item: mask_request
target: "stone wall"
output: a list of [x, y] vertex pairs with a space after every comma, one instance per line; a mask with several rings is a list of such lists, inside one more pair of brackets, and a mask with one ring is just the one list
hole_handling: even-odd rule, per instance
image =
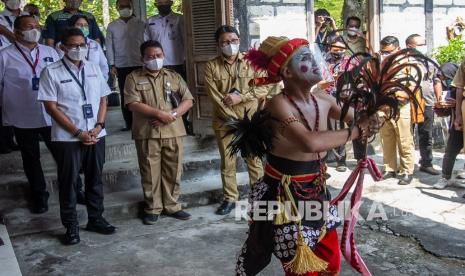
[[234, 11], [235, 17], [239, 23], [239, 27], [241, 34], [241, 48], [244, 50], [257, 44], [265, 39], [269, 35], [277, 36], [300, 37], [304, 38], [308, 37], [307, 33], [306, 0], [234, 0]]
[[454, 22], [458, 16], [465, 17], [465, 0], [381, 0], [380, 31], [381, 38], [387, 35], [396, 35], [400, 40], [403, 48], [405, 39], [409, 35], [415, 33], [421, 34], [427, 38], [429, 51], [439, 46], [447, 44], [446, 27]]

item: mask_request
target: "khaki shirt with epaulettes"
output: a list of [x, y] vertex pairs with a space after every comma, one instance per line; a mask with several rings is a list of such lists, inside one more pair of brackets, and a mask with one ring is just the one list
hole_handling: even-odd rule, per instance
[[[169, 112], [173, 110], [171, 102], [167, 97], [165, 89], [169, 81], [171, 88], [171, 92], [179, 94], [180, 102], [187, 100], [194, 100], [188, 88], [186, 83], [179, 74], [171, 70], [163, 68], [157, 75], [151, 73], [144, 68], [133, 71], [127, 77], [124, 90], [124, 105], [137, 102], [145, 104], [162, 111]], [[137, 112], [133, 112], [132, 139], [140, 139], [169, 138], [184, 136], [187, 134], [183, 123], [182, 118], [178, 118], [174, 123], [157, 127], [152, 127], [149, 122], [156, 118], [149, 118]]]
[[[256, 112], [258, 105], [258, 99], [265, 99], [271, 88], [267, 86], [255, 87], [249, 87], [249, 81], [257, 77], [263, 77], [264, 73], [256, 73], [248, 62], [244, 59], [242, 54], [239, 54], [238, 58], [233, 64], [229, 64], [223, 56], [219, 56], [207, 63], [205, 69], [205, 88], [213, 104], [213, 118], [212, 127], [216, 130], [226, 129], [223, 126], [224, 122], [231, 118], [239, 119], [244, 117], [246, 109], [248, 112], [249, 117]], [[228, 108], [222, 101], [233, 87], [239, 90], [242, 101], [238, 104]], [[233, 81], [236, 76], [236, 82]]]

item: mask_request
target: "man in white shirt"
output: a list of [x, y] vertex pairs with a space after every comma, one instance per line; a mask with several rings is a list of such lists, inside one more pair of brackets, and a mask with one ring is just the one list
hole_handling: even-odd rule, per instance
[[108, 25], [106, 41], [108, 63], [110, 64], [112, 73], [117, 76], [121, 100], [121, 105], [123, 117], [125, 122], [125, 127], [121, 130], [126, 131], [131, 130], [132, 124], [132, 112], [128, 110], [124, 104], [124, 89], [126, 78], [132, 71], [141, 68], [142, 64], [140, 57], [140, 46], [144, 41], [144, 37], [145, 23], [134, 16], [132, 4], [130, 0], [118, 0], [116, 4], [120, 17]]
[[[17, 16], [28, 14], [21, 12], [20, 6], [21, 8], [21, 0], [0, 0], [5, 4], [5, 9], [0, 12], [0, 49], [4, 48], [11, 44], [15, 40], [15, 36], [13, 32], [13, 25], [15, 20]], [[14, 136], [12, 128], [8, 126], [4, 126], [0, 125], [0, 154], [7, 153], [18, 148], [16, 144], [13, 139]], [[0, 120], [1, 122], [1, 115]]]
[[111, 92], [98, 66], [85, 60], [87, 52], [87, 45], [83, 34], [81, 30], [74, 28], [63, 33], [61, 49], [65, 52], [65, 58], [47, 67], [41, 74], [38, 100], [44, 102], [45, 108], [52, 118], [52, 145], [57, 164], [57, 172], [58, 176], [61, 220], [67, 230], [63, 242], [67, 245], [76, 244], [80, 242], [76, 205], [77, 178], [81, 164], [85, 177], [85, 188], [88, 217], [87, 230], [105, 234], [112, 234], [117, 230], [103, 218], [103, 197], [102, 172], [105, 159], [105, 122], [107, 101], [106, 96]]
[[[186, 80], [185, 57], [186, 59], [185, 39], [184, 18], [181, 14], [173, 13], [172, 8], [173, 0], [156, 0], [155, 4], [160, 14], [149, 18], [148, 19], [144, 36], [146, 41], [151, 40], [157, 41], [162, 45], [165, 54], [164, 67], [175, 71], [182, 76], [184, 80]], [[188, 134], [192, 136], [192, 125], [188, 119], [188, 112], [183, 117], [183, 121]]]
[[6, 47], [11, 44], [15, 40], [15, 36], [13, 32], [14, 22], [17, 17], [21, 15], [26, 15], [28, 14], [21, 11], [21, 0], [0, 0], [5, 4], [5, 8], [0, 14], [0, 49]]
[[38, 24], [33, 16], [25, 15], [17, 18], [14, 23], [14, 33], [17, 41], [0, 51], [0, 87], [1, 101], [3, 108], [3, 125], [12, 126], [20, 149], [23, 163], [23, 168], [30, 186], [31, 202], [30, 206], [33, 213], [43, 213], [48, 210], [47, 201], [49, 195], [46, 189], [46, 184], [40, 160], [39, 135], [50, 150], [50, 130], [51, 122], [50, 117], [45, 110], [42, 103], [37, 100], [40, 72], [48, 65], [59, 60], [57, 53], [53, 48], [38, 44], [41, 35]]

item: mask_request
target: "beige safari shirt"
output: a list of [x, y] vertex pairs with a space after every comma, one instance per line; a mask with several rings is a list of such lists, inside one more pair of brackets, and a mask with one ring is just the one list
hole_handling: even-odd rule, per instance
[[[163, 68], [157, 76], [143, 68], [134, 71], [127, 77], [124, 90], [124, 104], [127, 105], [131, 103], [137, 102], [145, 104], [162, 111], [169, 112], [174, 108], [166, 95], [165, 86], [169, 81], [172, 93], [178, 93], [181, 102], [187, 100], [194, 100], [185, 82], [180, 75], [173, 71]], [[132, 138], [136, 140], [140, 139], [167, 138], [177, 137], [186, 135], [186, 131], [183, 123], [182, 118], [178, 118], [174, 123], [158, 127], [152, 127], [149, 122], [155, 118], [149, 118], [139, 113], [135, 112], [133, 113]]]
[[[460, 65], [456, 73], [452, 82], [452, 85], [457, 88], [464, 89], [465, 89], [465, 59]], [[465, 91], [464, 94], [465, 96]]]
[[[219, 56], [208, 62], [205, 68], [205, 87], [213, 105], [213, 119], [212, 126], [214, 130], [226, 129], [221, 125], [230, 118], [244, 118], [245, 110], [249, 110], [248, 114], [251, 115], [257, 110], [258, 104], [258, 99], [263, 99], [267, 97], [269, 89], [267, 86], [254, 87], [253, 89], [248, 85], [249, 81], [255, 77], [263, 77], [263, 73], [255, 73], [250, 64], [244, 59], [241, 53], [238, 58], [232, 65], [228, 63], [223, 56]], [[223, 104], [222, 100], [232, 88], [239, 89], [242, 101], [238, 104], [229, 108]]]

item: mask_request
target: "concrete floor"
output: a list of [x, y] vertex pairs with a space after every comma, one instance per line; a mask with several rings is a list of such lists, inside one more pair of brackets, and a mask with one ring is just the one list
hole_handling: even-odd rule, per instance
[[[107, 236], [81, 231], [82, 242], [78, 245], [69, 247], [62, 246], [57, 239], [61, 231], [14, 238], [13, 243], [23, 275], [154, 275], [158, 276], [193, 275], [233, 275], [236, 255], [246, 236], [247, 224], [243, 221], [236, 221], [233, 216], [221, 217], [213, 214], [216, 206], [207, 206], [189, 210], [194, 218], [190, 221], [178, 221], [171, 218], [162, 218], [155, 226], [145, 226], [138, 219], [115, 222], [119, 228], [118, 234]], [[439, 258], [424, 251], [414, 239], [400, 237], [381, 229], [373, 229], [368, 226], [363, 226], [358, 228], [356, 237], [360, 252], [374, 275], [465, 275], [465, 261]], [[273, 261], [261, 275], [283, 275], [279, 263], [273, 257]], [[356, 275], [343, 260], [341, 275]]]

